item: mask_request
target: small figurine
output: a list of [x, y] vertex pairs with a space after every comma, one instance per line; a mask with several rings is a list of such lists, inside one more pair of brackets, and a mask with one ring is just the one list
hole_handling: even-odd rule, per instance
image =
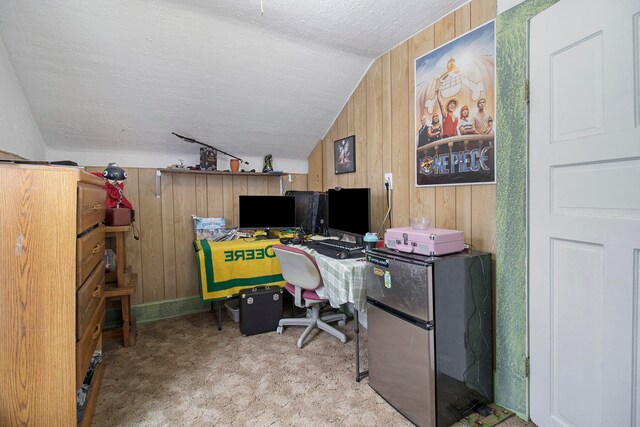
[[264, 166], [262, 172], [264, 173], [273, 171], [272, 160], [272, 156], [271, 154], [267, 154], [264, 158]]
[[118, 208], [122, 207], [132, 209], [132, 205], [124, 195], [123, 190], [124, 185], [123, 182], [127, 177], [126, 172], [115, 163], [109, 163], [103, 172], [102, 177], [106, 180], [105, 185], [105, 189], [107, 193], [107, 198], [105, 204], [105, 208]]

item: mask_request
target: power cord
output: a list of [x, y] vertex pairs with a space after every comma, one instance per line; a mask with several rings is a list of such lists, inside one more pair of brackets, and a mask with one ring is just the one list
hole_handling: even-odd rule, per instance
[[[486, 338], [482, 327], [483, 323], [482, 311], [477, 308], [476, 297], [482, 297], [474, 292], [475, 286], [473, 280], [473, 275], [471, 272], [476, 261], [479, 261], [482, 275], [482, 284], [484, 288], [484, 295], [481, 303], [481, 307], [486, 306], [490, 294], [488, 281], [490, 281], [485, 270], [484, 263], [481, 256], [476, 256], [469, 265], [468, 272], [470, 280], [471, 301], [473, 305], [473, 309], [466, 322], [465, 339], [465, 347], [468, 347], [473, 357], [473, 361], [463, 373], [464, 382], [469, 382], [467, 375], [471, 369], [475, 367], [476, 374], [475, 385], [484, 396], [488, 396], [488, 392], [484, 387], [480, 380], [480, 368], [475, 366], [479, 361], [479, 356], [475, 350], [481, 351], [484, 355], [491, 348]], [[477, 344], [482, 347], [475, 349], [470, 336], [470, 326], [472, 319], [478, 315], [479, 333], [482, 342]], [[478, 402], [471, 407], [473, 409], [482, 402]]]
[[385, 223], [388, 217], [389, 217], [389, 228], [391, 228], [391, 219], [390, 214], [392, 209], [391, 200], [391, 190], [389, 186], [389, 183], [385, 181], [385, 185], [387, 196], [387, 203], [388, 209], [382, 221], [377, 234], [380, 236]]
[[139, 230], [136, 226], [134, 222], [131, 223], [132, 228], [133, 236], [136, 241], [138, 241], [140, 238], [140, 234]]

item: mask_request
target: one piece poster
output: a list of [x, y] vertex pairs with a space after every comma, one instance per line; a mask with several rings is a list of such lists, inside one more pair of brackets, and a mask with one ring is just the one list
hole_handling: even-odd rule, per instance
[[495, 182], [495, 21], [491, 21], [416, 59], [415, 64], [415, 113], [416, 186], [484, 184]]

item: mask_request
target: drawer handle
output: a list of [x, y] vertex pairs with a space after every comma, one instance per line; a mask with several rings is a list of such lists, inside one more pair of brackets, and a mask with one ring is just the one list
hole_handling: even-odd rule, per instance
[[94, 210], [101, 209], [102, 207], [102, 202], [97, 202], [93, 204], [92, 209]]
[[91, 252], [93, 254], [97, 253], [100, 248], [101, 245], [100, 244], [96, 244], [96, 246], [94, 246]]
[[98, 338], [101, 332], [101, 327], [100, 323], [97, 323], [93, 334], [93, 338], [94, 340]]
[[99, 296], [101, 292], [102, 286], [102, 284], [100, 284], [96, 286], [92, 294], [92, 297], [95, 298]]

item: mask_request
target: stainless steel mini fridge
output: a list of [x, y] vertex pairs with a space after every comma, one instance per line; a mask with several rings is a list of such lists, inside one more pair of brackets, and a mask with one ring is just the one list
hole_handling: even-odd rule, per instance
[[380, 395], [412, 422], [420, 426], [449, 426], [473, 411], [480, 405], [493, 401], [493, 355], [491, 259], [488, 253], [463, 253], [437, 257], [409, 254], [381, 248], [367, 252], [367, 299], [369, 384]]

